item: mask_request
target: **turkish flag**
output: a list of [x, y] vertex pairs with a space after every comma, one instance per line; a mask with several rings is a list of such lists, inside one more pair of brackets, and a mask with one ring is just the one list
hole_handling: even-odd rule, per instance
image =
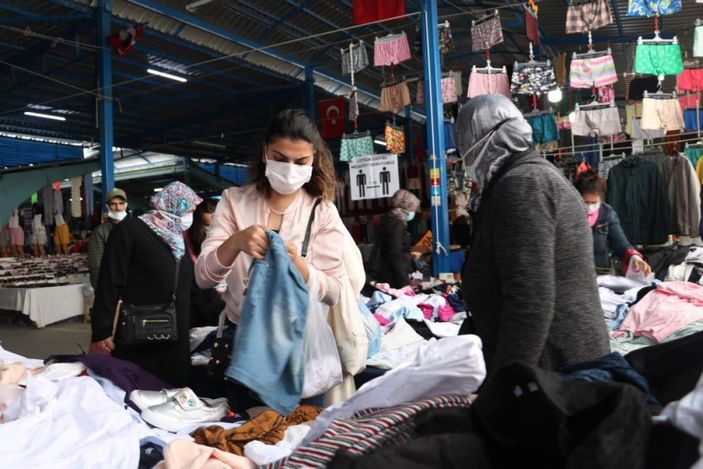
[[353, 24], [358, 25], [405, 15], [405, 0], [352, 0], [353, 20]]
[[323, 138], [333, 138], [340, 137], [343, 135], [345, 128], [345, 117], [346, 113], [345, 109], [346, 103], [344, 97], [325, 100], [319, 102], [319, 114], [322, 125], [322, 130], [321, 134]]

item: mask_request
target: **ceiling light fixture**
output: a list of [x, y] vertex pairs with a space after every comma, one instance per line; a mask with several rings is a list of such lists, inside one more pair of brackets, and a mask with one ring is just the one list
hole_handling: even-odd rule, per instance
[[374, 142], [375, 144], [383, 146], [386, 146], [386, 141], [377, 139], [375, 139]]
[[199, 7], [207, 4], [212, 2], [214, 0], [198, 0], [186, 5], [185, 8], [188, 12], [193, 12]]
[[193, 143], [198, 145], [203, 146], [220, 149], [227, 149], [226, 145], [214, 143], [203, 141], [193, 141]]
[[38, 113], [36, 112], [27, 111], [23, 113], [28, 116], [38, 117], [41, 118], [54, 120], [61, 121], [66, 121], [65, 117], [49, 114]]
[[561, 102], [563, 98], [563, 93], [561, 89], [557, 88], [548, 92], [548, 101], [554, 104]]
[[187, 79], [179, 76], [160, 71], [153, 69], [147, 69], [147, 73], [176, 81], [183, 83], [187, 82]]

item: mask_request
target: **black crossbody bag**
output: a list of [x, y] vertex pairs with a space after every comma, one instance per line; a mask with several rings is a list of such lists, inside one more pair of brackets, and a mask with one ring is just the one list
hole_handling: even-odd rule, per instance
[[172, 343], [178, 341], [178, 334], [176, 304], [176, 298], [181, 260], [177, 260], [176, 265], [172, 296], [168, 303], [148, 305], [137, 305], [125, 304], [121, 298], [117, 303], [113, 325], [113, 339], [119, 347], [127, 349], [131, 348]]
[[[231, 361], [231, 351], [233, 340], [233, 334], [223, 334], [225, 327], [225, 314], [223, 310], [220, 317], [217, 333], [211, 351], [211, 357], [207, 366], [207, 374], [210, 379], [216, 382], [221, 382], [226, 379], [224, 374]], [[300, 254], [302, 258], [307, 256], [312, 227], [315, 217], [316, 208], [321, 204], [321, 199], [317, 199], [313, 207], [308, 221], [305, 235]]]

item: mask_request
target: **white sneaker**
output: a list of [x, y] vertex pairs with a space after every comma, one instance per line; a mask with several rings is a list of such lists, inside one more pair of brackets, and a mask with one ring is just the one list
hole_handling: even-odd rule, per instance
[[227, 399], [201, 399], [189, 388], [183, 388], [165, 403], [150, 407], [143, 411], [141, 415], [146, 422], [155, 427], [171, 432], [176, 432], [189, 425], [193, 424], [219, 421], [226, 415], [228, 408]]
[[160, 391], [133, 390], [129, 396], [129, 400], [134, 404], [142, 411], [151, 407], [165, 403], [179, 392], [181, 390], [177, 388], [175, 389], [164, 389]]

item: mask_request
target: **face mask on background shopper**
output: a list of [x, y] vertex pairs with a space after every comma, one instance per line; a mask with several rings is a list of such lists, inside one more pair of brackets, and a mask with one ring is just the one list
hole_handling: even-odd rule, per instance
[[406, 215], [405, 220], [408, 222], [412, 221], [415, 217], [415, 212], [410, 212]]
[[189, 229], [192, 226], [193, 222], [193, 213], [191, 212], [181, 217], [181, 221], [182, 229], [185, 231]]
[[601, 205], [600, 201], [596, 203], [586, 204], [588, 214], [591, 215], [599, 211]]
[[312, 174], [313, 166], [305, 165], [299, 165], [270, 160], [267, 160], [265, 174], [272, 188], [278, 193], [284, 195], [289, 195], [300, 189], [303, 185], [310, 181]]
[[111, 210], [109, 210], [108, 213], [108, 217], [113, 220], [117, 221], [121, 221], [127, 216], [127, 212], [125, 211], [120, 212]]

